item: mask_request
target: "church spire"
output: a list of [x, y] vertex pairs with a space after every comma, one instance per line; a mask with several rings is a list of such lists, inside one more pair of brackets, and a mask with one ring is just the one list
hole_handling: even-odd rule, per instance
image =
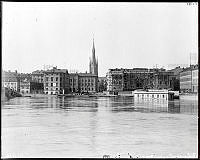
[[94, 63], [95, 57], [95, 50], [94, 39], [93, 37], [93, 42], [92, 55], [92, 60]]

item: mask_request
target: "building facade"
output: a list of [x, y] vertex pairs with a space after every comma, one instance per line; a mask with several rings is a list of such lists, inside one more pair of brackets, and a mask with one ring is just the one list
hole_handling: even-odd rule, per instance
[[94, 74], [86, 73], [79, 73], [79, 89], [81, 93], [85, 92], [89, 93], [93, 93], [98, 92], [98, 76]]
[[122, 69], [110, 69], [106, 76], [107, 78], [107, 91], [118, 91], [116, 92], [123, 91], [132, 91], [136, 89], [169, 89], [171, 86], [170, 80], [174, 77], [173, 72], [166, 71], [165, 69], [157, 69], [138, 68], [128, 69], [124, 69], [120, 68]]
[[35, 70], [37, 71], [33, 71], [31, 75], [31, 78], [33, 82], [43, 83], [44, 81], [44, 71], [42, 70]]
[[98, 92], [102, 92], [107, 90], [107, 81], [106, 77], [98, 77]]
[[43, 93], [44, 89], [43, 87], [43, 83], [36, 82], [24, 81], [22, 82], [20, 82], [20, 93], [24, 94], [28, 94], [32, 93], [30, 94], [34, 93], [38, 94], [39, 93]]
[[181, 73], [180, 71], [180, 91], [184, 93], [186, 92], [190, 92], [190, 93], [192, 92], [197, 93], [198, 91], [198, 65], [193, 65], [191, 66], [186, 68], [185, 67]]
[[13, 72], [10, 71], [6, 72], [8, 71], [3, 71], [2, 74], [2, 87], [5, 87], [17, 92], [21, 91], [20, 90], [20, 84], [19, 73], [18, 75], [17, 71]]
[[66, 69], [57, 69], [57, 67], [53, 67], [53, 69], [45, 71], [44, 72], [44, 93], [47, 94], [63, 94], [69, 93], [70, 89], [69, 77], [68, 70]]

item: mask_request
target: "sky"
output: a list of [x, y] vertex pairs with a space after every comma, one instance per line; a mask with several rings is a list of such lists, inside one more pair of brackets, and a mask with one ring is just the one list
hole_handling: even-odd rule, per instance
[[39, 70], [44, 69], [44, 65], [52, 65], [62, 69], [75, 70], [79, 72], [89, 72], [89, 58], [92, 54], [92, 42], [94, 37], [96, 54], [99, 64], [98, 68], [99, 76], [105, 76], [109, 69], [114, 68], [133, 68], [140, 67], [151, 68], [156, 67], [169, 69], [178, 66], [188, 66], [190, 63], [190, 53], [191, 55], [191, 64], [196, 64], [198, 57], [198, 7], [196, 3], [192, 5], [187, 5], [187, 3], [116, 3], [91, 2], [85, 3], [77, 2], [75, 3], [69, 2], [2, 2], [2, 66], [3, 70], [16, 70], [21, 73], [29, 73], [35, 70]]

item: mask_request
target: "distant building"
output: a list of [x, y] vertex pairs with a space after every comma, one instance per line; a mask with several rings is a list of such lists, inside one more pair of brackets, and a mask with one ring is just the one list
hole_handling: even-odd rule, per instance
[[31, 75], [31, 78], [33, 82], [37, 82], [42, 83], [44, 82], [44, 71], [42, 70], [35, 70], [37, 71], [33, 71]]
[[69, 74], [70, 80], [70, 92], [75, 92], [76, 93], [80, 92], [79, 83], [79, 77], [78, 73], [71, 73]]
[[47, 94], [58, 94], [69, 93], [70, 89], [69, 78], [68, 70], [66, 69], [57, 69], [57, 67], [53, 67], [53, 69], [45, 71], [44, 72], [44, 92]]
[[191, 66], [186, 68], [185, 67], [181, 73], [180, 71], [180, 91], [183, 92], [192, 92], [197, 93], [198, 91], [198, 65], [193, 65]]
[[93, 93], [98, 92], [98, 61], [95, 56], [95, 52], [94, 39], [93, 39], [92, 56], [90, 59], [89, 66], [89, 73], [71, 73], [69, 74], [70, 80], [70, 92], [79, 93]]
[[107, 81], [106, 77], [98, 77], [98, 92], [102, 92], [107, 90]]
[[91, 93], [98, 92], [98, 76], [94, 74], [86, 73], [79, 73], [79, 81], [80, 87], [79, 85], [80, 92], [86, 92]]
[[170, 81], [173, 76], [173, 72], [166, 71], [165, 69], [154, 69], [140, 68], [126, 69], [120, 68], [122, 69], [109, 69], [109, 71], [107, 74], [107, 91], [131, 91], [137, 89], [169, 89], [171, 86]]
[[24, 94], [37, 93], [35, 94], [39, 93], [43, 93], [43, 83], [36, 82], [24, 81], [22, 82], [20, 82], [20, 93]]
[[192, 70], [192, 92], [197, 93], [198, 93], [198, 65], [195, 65]]
[[20, 82], [27, 81], [31, 81], [32, 79], [31, 78], [31, 74], [29, 73], [20, 73], [19, 72], [18, 77], [20, 81]]
[[93, 44], [92, 53], [92, 57], [90, 58], [89, 67], [89, 72], [90, 74], [94, 74], [98, 76], [98, 61], [96, 57], [95, 56], [95, 52], [94, 39], [93, 40]]
[[2, 74], [2, 86], [13, 90], [19, 92], [20, 90], [20, 81], [17, 71], [13, 72], [10, 71], [6, 72], [8, 71], [3, 71]]
[[172, 72], [173, 72], [173, 76], [174, 75], [171, 79], [170, 81], [172, 88], [171, 86], [172, 90], [176, 91], [180, 91], [180, 72], [184, 71], [183, 70], [183, 68], [181, 68], [180, 66], [175, 68], [167, 71]]

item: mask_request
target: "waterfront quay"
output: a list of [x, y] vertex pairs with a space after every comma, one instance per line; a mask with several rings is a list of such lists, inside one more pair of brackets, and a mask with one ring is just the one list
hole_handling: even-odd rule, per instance
[[198, 101], [186, 99], [176, 99], [172, 101], [155, 100], [147, 99], [138, 101], [132, 97], [121, 96], [113, 97], [59, 97], [55, 95], [43, 95], [45, 96], [17, 97], [5, 102], [2, 106], [2, 158], [34, 157], [84, 157], [103, 158], [104, 155], [108, 155], [112, 158], [129, 158], [130, 154], [133, 158], [152, 157], [188, 157], [196, 158], [197, 156]]

